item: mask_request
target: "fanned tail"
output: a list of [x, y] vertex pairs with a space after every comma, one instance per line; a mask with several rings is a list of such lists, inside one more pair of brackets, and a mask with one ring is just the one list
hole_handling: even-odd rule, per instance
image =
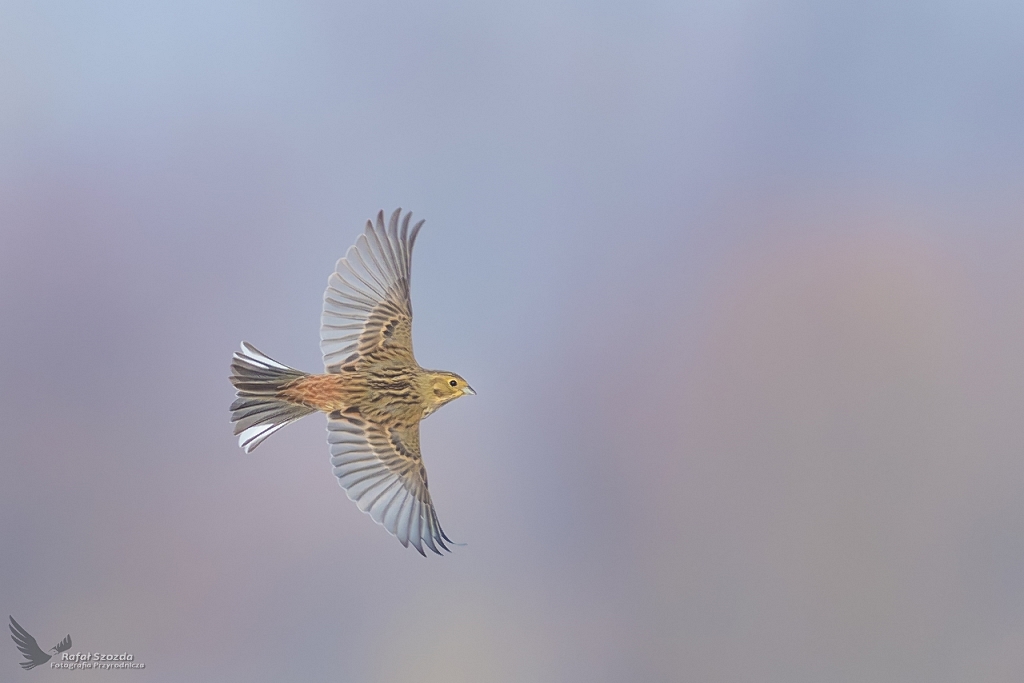
[[308, 375], [278, 362], [265, 355], [247, 342], [242, 342], [242, 351], [233, 355], [230, 380], [237, 390], [237, 398], [231, 405], [231, 421], [235, 423], [234, 434], [239, 435], [239, 444], [247, 453], [252, 451], [275, 431], [317, 410], [306, 406], [289, 402], [278, 397], [279, 392], [292, 382]]

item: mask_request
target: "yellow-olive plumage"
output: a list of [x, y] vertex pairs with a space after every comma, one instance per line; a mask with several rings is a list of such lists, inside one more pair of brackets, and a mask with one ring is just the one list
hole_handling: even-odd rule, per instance
[[383, 212], [378, 213], [376, 225], [368, 220], [365, 232], [338, 263], [328, 282], [321, 322], [321, 342], [326, 374], [306, 374], [273, 360], [246, 342], [233, 358], [231, 380], [238, 393], [230, 415], [241, 445], [248, 453], [278, 429], [314, 411], [328, 413], [328, 435], [335, 475], [350, 498], [405, 545], [411, 544], [423, 555], [425, 546], [439, 554], [451, 541], [441, 529], [430, 497], [419, 445], [419, 422], [445, 404], [461, 396], [475, 393], [462, 377], [450, 372], [421, 369], [413, 354], [411, 334], [412, 310], [410, 296], [411, 253], [423, 220], [410, 229], [410, 213], [399, 224], [400, 210], [394, 211], [386, 228]]

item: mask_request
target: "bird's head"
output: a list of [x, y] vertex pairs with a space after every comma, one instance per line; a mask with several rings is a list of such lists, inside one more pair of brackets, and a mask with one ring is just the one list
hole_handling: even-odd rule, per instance
[[430, 403], [423, 417], [433, 412], [443, 405], [459, 397], [476, 393], [462, 377], [454, 373], [443, 371], [429, 371], [429, 378], [430, 382], [428, 398]]

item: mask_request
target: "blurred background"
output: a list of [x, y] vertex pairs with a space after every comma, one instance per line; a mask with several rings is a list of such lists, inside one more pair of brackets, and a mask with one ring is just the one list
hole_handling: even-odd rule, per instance
[[[20, 673], [14, 644], [0, 645], [2, 678], [156, 681], [733, 682], [1020, 681], [1024, 676], [1024, 12], [1021, 2], [435, 2], [7, 2], [0, 12], [0, 605], [47, 647], [70, 632], [74, 651], [132, 653], [145, 671]], [[246, 456], [230, 433], [228, 361], [242, 339], [296, 368], [318, 372], [320, 300], [330, 271], [373, 214], [400, 206], [427, 220], [414, 258], [415, 347], [421, 365], [462, 373], [480, 395], [451, 404], [423, 424], [423, 447], [439, 517], [450, 537], [469, 544], [444, 558], [418, 556], [357, 510], [331, 476], [323, 416], [306, 417]]]

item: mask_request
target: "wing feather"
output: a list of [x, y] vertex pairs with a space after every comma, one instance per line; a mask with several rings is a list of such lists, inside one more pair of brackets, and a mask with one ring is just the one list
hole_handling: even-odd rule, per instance
[[422, 503], [417, 496], [412, 508], [412, 521], [410, 533], [410, 541], [421, 555], [425, 555], [422, 545], [422, 530], [421, 526], [422, 514]]
[[443, 541], [451, 542], [440, 527], [429, 493], [426, 474], [420, 453], [418, 423], [412, 426], [384, 426], [367, 421], [348, 413], [336, 411], [329, 416], [328, 437], [334, 474], [350, 499], [405, 546], [411, 544], [423, 555], [425, 546], [437, 554], [450, 550]]
[[328, 282], [321, 321], [321, 347], [327, 372], [340, 372], [343, 366], [390, 359], [414, 362], [411, 334], [412, 311], [410, 291], [412, 249], [423, 220], [409, 230], [411, 213], [405, 214], [399, 230], [400, 208], [391, 215], [386, 227], [383, 212], [378, 213], [375, 223], [368, 221], [364, 232], [338, 263]]
[[72, 641], [69, 634], [56, 645], [54, 649], [58, 652], [63, 652], [68, 650], [72, 645]]

